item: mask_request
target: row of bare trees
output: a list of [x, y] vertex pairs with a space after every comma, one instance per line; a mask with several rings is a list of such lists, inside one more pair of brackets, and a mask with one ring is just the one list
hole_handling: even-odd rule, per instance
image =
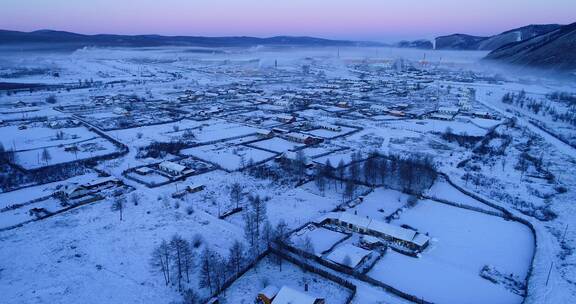
[[334, 182], [334, 187], [344, 188], [343, 195], [343, 200], [351, 199], [356, 189], [356, 184], [383, 185], [413, 193], [419, 193], [431, 186], [437, 176], [437, 172], [434, 164], [431, 158], [426, 156], [414, 155], [403, 156], [393, 155], [384, 156], [376, 152], [371, 152], [364, 160], [359, 152], [353, 153], [351, 162], [347, 165], [341, 160], [335, 168], [328, 159], [325, 165], [317, 167], [315, 174], [315, 182], [320, 191], [324, 192], [330, 181]]
[[[192, 275], [196, 273], [198, 277], [198, 287], [207, 288], [211, 294], [215, 292], [221, 292], [224, 288], [227, 281], [240, 276], [249, 264], [256, 260], [269, 244], [274, 241], [289, 242], [285, 239], [289, 229], [285, 222], [281, 221], [273, 228], [266, 218], [265, 202], [257, 196], [250, 198], [250, 206], [247, 211], [245, 235], [250, 247], [246, 248], [243, 242], [236, 240], [229, 249], [228, 254], [224, 256], [206, 245], [201, 252], [195, 252], [202, 243], [196, 241], [190, 242], [176, 233], [170, 240], [164, 240], [153, 250], [150, 263], [154, 271], [161, 274], [166, 285], [177, 286], [178, 291], [182, 293], [184, 304], [196, 304], [201, 299], [194, 289], [189, 288]], [[265, 224], [259, 224], [261, 220]]]
[[180, 292], [182, 289], [182, 284], [184, 279], [188, 284], [190, 281], [190, 275], [194, 267], [194, 255], [193, 247], [190, 242], [183, 238], [179, 235], [175, 234], [169, 241], [163, 240], [152, 252], [151, 264], [152, 268], [163, 274], [165, 284], [176, 283]]

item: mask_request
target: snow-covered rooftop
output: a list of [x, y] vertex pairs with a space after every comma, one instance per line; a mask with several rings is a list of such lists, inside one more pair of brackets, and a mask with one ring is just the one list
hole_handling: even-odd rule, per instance
[[273, 300], [273, 304], [313, 304], [317, 299], [305, 293], [296, 290], [286, 286], [283, 286], [277, 294], [275, 299]]

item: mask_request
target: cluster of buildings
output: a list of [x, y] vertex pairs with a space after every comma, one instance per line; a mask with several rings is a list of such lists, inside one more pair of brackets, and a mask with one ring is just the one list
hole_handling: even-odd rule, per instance
[[370, 235], [382, 239], [388, 243], [398, 245], [414, 251], [420, 252], [428, 246], [431, 238], [412, 229], [408, 229], [367, 217], [360, 216], [346, 212], [332, 212], [322, 217], [319, 224], [328, 224], [333, 225], [365, 235]]
[[85, 196], [90, 194], [94, 194], [106, 189], [109, 189], [114, 187], [118, 187], [123, 185], [123, 181], [111, 176], [98, 179], [82, 184], [64, 188], [63, 190], [57, 191], [62, 194], [68, 199], [77, 199]]

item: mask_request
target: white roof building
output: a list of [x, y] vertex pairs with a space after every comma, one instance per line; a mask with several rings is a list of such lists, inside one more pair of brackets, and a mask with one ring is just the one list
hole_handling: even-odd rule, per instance
[[324, 123], [319, 123], [318, 126], [323, 129], [334, 131], [341, 131], [341, 127], [340, 126]]
[[455, 115], [456, 114], [459, 112], [459, 108], [455, 107], [439, 107], [437, 111], [437, 112], [442, 113]]
[[165, 161], [159, 164], [159, 166], [160, 169], [167, 171], [171, 173], [179, 174], [183, 173], [184, 170], [186, 170], [186, 167], [182, 165], [169, 161]]
[[317, 299], [305, 293], [296, 290], [286, 286], [283, 286], [277, 294], [272, 303], [275, 304], [312, 304], [316, 303]]
[[384, 113], [389, 111], [389, 108], [387, 106], [381, 105], [375, 104], [377, 105], [371, 105], [370, 108], [371, 111], [376, 112]]
[[106, 177], [93, 180], [82, 185], [82, 186], [90, 188], [90, 187], [94, 187], [105, 184], [110, 183], [120, 183], [120, 180], [112, 176], [108, 176], [110, 177]]
[[380, 235], [411, 244], [421, 248], [425, 246], [430, 241], [429, 237], [414, 230], [408, 229], [381, 221], [366, 217], [359, 216], [348, 212], [331, 212], [322, 216], [317, 222], [322, 222], [326, 220], [330, 220], [336, 222], [340, 225], [345, 226], [351, 226], [356, 229], [357, 229], [362, 233], [370, 233], [376, 235]]
[[352, 268], [354, 268], [360, 264], [365, 257], [369, 255], [371, 251], [352, 245], [354, 244], [347, 243], [334, 249], [327, 257], [327, 259], [336, 263], [342, 265]]

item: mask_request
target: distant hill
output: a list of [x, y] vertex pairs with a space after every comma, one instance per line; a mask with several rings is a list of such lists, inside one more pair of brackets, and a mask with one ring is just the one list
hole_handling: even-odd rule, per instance
[[474, 36], [462, 34], [456, 34], [438, 37], [436, 39], [436, 49], [465, 50], [494, 50], [508, 44], [526, 40], [555, 30], [561, 27], [561, 25], [555, 24], [545, 24], [543, 25], [530, 25], [506, 31], [497, 35], [486, 37]]
[[576, 70], [576, 23], [572, 23], [542, 35], [536, 36], [526, 40], [505, 45], [493, 51], [487, 55], [486, 59], [512, 64], [533, 67], [561, 70]]
[[435, 48], [441, 50], [478, 50], [480, 43], [489, 37], [482, 37], [463, 34], [452, 34], [454, 35], [442, 36], [435, 38], [436, 44]]
[[396, 47], [402, 48], [406, 48], [427, 49], [433, 49], [434, 47], [433, 43], [429, 40], [421, 39], [422, 40], [406, 41], [401, 41], [396, 44]]
[[552, 31], [562, 27], [557, 24], [546, 24], [544, 25], [530, 25], [523, 27], [504, 32], [498, 35], [493, 36], [481, 42], [479, 46], [479, 50], [494, 50], [503, 46], [507, 44], [526, 40]]
[[267, 38], [248, 37], [244, 36], [234, 37], [217, 37], [183, 36], [139, 35], [113, 35], [109, 34], [87, 35], [61, 31], [46, 30], [42, 30], [31, 32], [25, 32], [0, 30], [0, 45], [4, 46], [9, 45], [52, 44], [63, 44], [72, 45], [80, 47], [88, 46], [119, 47], [143, 47], [166, 46], [187, 46], [210, 47], [245, 47], [261, 45], [309, 46], [382, 46], [382, 44], [373, 42], [338, 40], [334, 40], [310, 37], [279, 36]]

